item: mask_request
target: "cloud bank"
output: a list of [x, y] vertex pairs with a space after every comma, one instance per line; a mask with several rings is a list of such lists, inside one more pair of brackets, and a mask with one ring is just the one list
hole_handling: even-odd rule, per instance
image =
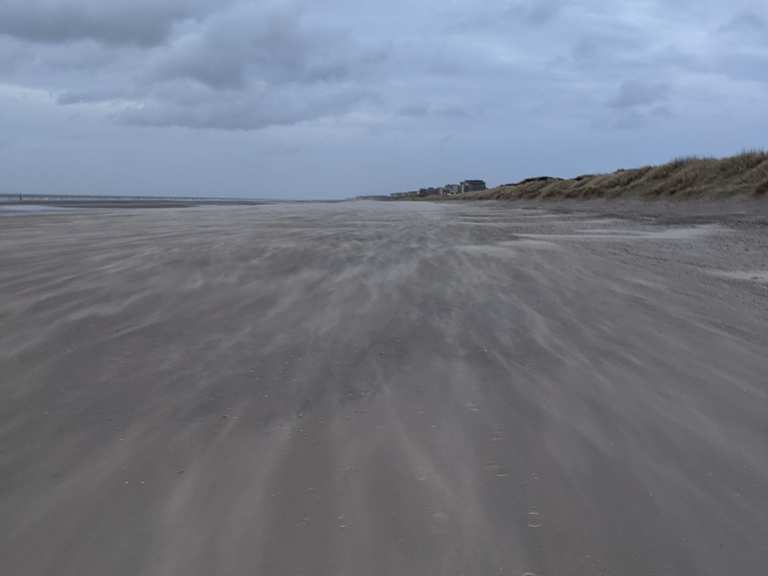
[[[151, 149], [163, 142], [166, 156], [209, 153], [209, 168], [228, 188], [214, 193], [248, 193], [248, 172], [217, 155], [245, 140], [271, 161], [263, 177], [275, 194], [287, 194], [288, 182], [303, 183], [288, 167], [299, 164], [316, 169], [317, 195], [374, 192], [430, 184], [445, 171], [444, 179], [478, 176], [505, 180], [542, 171], [567, 175], [570, 170], [617, 167], [611, 163], [665, 160], [665, 154], [732, 152], [732, 147], [761, 145], [759, 134], [768, 88], [768, 9], [763, 2], [744, 0], [684, 0], [673, 5], [659, 0], [505, 0], [437, 2], [343, 0], [0, 0], [0, 113], [11, 118], [0, 160], [9, 173], [23, 173], [22, 149], [35, 139], [38, 161], [67, 174], [49, 154], [59, 141], [100, 150], [142, 145]], [[145, 167], [149, 174], [134, 185], [145, 186], [152, 180], [175, 189], [171, 174], [152, 159]], [[116, 155], [114, 173], [100, 167], [96, 181], [114, 186], [130, 161]], [[13, 186], [28, 187], [30, 179], [19, 178]], [[194, 143], [177, 142], [180, 130]], [[77, 189], [83, 178], [65, 177]]]

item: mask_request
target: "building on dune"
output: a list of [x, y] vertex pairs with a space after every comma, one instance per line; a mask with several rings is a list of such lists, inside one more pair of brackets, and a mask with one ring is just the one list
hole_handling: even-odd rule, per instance
[[439, 187], [429, 187], [407, 192], [392, 193], [389, 197], [396, 200], [433, 197], [437, 196], [442, 197], [447, 197], [456, 196], [462, 193], [486, 190], [487, 188], [485, 181], [481, 180], [466, 180], [458, 184], [449, 184]]
[[485, 181], [481, 180], [466, 180], [460, 183], [460, 192], [463, 193], [479, 191], [483, 191], [487, 189]]

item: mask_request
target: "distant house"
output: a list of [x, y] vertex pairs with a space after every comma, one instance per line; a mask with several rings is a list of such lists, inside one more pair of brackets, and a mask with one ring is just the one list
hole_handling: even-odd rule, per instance
[[460, 189], [461, 193], [471, 192], [478, 191], [483, 191], [487, 189], [485, 181], [481, 180], [464, 180], [460, 185]]
[[436, 196], [446, 197], [447, 196], [454, 196], [464, 192], [482, 191], [487, 189], [485, 181], [480, 180], [467, 180], [458, 184], [450, 184], [440, 187], [428, 187], [413, 191], [405, 192], [392, 193], [389, 198], [396, 199], [403, 199], [420, 198]]

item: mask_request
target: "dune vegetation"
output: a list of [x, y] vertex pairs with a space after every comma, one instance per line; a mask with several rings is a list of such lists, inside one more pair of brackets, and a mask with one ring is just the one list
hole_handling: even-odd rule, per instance
[[663, 199], [678, 198], [724, 198], [737, 196], [756, 197], [768, 197], [768, 151], [747, 151], [735, 156], [720, 159], [701, 157], [679, 158], [662, 165], [623, 170], [608, 174], [584, 175], [569, 179], [549, 177], [529, 178], [513, 184], [507, 184], [479, 192], [464, 193], [460, 198], [465, 199], [578, 199], [611, 198]]

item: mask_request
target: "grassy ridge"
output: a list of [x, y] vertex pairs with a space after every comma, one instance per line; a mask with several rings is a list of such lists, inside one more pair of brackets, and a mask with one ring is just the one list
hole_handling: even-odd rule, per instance
[[748, 151], [735, 156], [721, 159], [694, 157], [677, 159], [664, 165], [617, 171], [611, 174], [585, 175], [570, 179], [550, 178], [546, 177], [526, 179], [520, 182], [501, 186], [480, 192], [466, 193], [460, 197], [466, 199], [563, 199], [624, 198], [655, 199], [680, 198], [722, 198], [735, 196], [768, 197], [768, 151]]

